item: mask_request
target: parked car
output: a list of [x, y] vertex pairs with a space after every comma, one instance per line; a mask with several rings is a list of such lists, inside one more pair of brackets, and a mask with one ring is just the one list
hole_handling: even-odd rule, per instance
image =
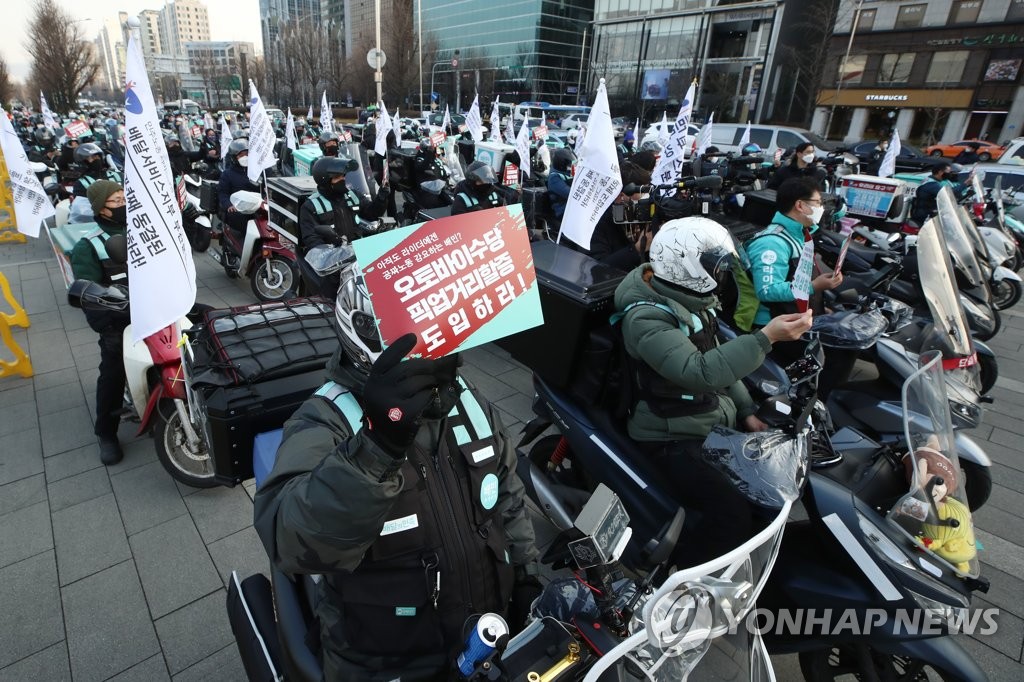
[[570, 114], [562, 119], [561, 124], [561, 129], [568, 130], [580, 127], [581, 125], [586, 126], [589, 116], [588, 114]]
[[[436, 112], [430, 115], [429, 120], [430, 125], [438, 127], [442, 125], [444, 118], [443, 112]], [[460, 114], [450, 114], [450, 119], [453, 127], [457, 128], [465, 124], [465, 117]]]
[[979, 163], [974, 166], [975, 172], [979, 174], [983, 172], [982, 183], [985, 188], [990, 189], [994, 187], [997, 178], [1001, 177], [1004, 200], [1009, 204], [1024, 205], [1024, 165], [1017, 166], [1009, 164], [997, 163]]
[[[910, 144], [901, 142], [901, 150], [896, 160], [896, 172], [931, 171], [934, 166], [945, 161], [941, 158], [927, 156], [918, 148]], [[862, 161], [862, 169], [870, 160], [878, 141], [862, 141], [849, 147], [849, 151], [856, 155]]]
[[1019, 165], [1024, 166], [1024, 137], [1019, 137], [1012, 140], [1006, 145], [1006, 149], [998, 160], [999, 164]]
[[627, 130], [633, 127], [635, 123], [635, 119], [631, 119], [624, 117], [615, 117], [612, 119], [613, 131], [616, 139], [622, 138]]
[[[766, 156], [774, 154], [775, 150], [780, 148], [784, 150], [791, 149], [805, 142], [809, 142], [814, 145], [816, 155], [825, 156], [836, 149], [836, 145], [805, 129], [793, 127], [758, 124], [752, 124], [750, 128], [750, 141], [760, 146]], [[731, 123], [720, 123], [715, 121], [712, 129], [711, 144], [723, 152], [740, 152], [739, 142], [747, 128], [747, 124]]]
[[982, 140], [963, 140], [952, 143], [941, 143], [929, 146], [924, 149], [925, 154], [935, 157], [945, 157], [954, 158], [962, 152], [968, 149], [974, 149], [978, 155], [979, 161], [986, 162], [999, 159], [1003, 155], [1005, 148], [996, 144]]

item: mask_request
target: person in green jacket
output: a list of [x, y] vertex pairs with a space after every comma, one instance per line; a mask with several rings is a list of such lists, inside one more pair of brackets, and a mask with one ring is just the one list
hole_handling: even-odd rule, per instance
[[[100, 362], [96, 393], [96, 416], [94, 431], [99, 443], [101, 462], [106, 465], [116, 464], [124, 457], [117, 437], [126, 379], [122, 350], [122, 334], [129, 321], [127, 312], [84, 310], [87, 320], [91, 328], [99, 334]], [[78, 242], [73, 249], [70, 258], [75, 279], [88, 280], [107, 286], [114, 284], [127, 285], [127, 264], [113, 261], [107, 253], [105, 243], [112, 236], [126, 234], [126, 204], [124, 191], [119, 183], [106, 180], [97, 180], [88, 186], [86, 195], [94, 215], [96, 227]]]
[[341, 344], [328, 366], [329, 381], [301, 406], [286, 425], [273, 469], [254, 497], [255, 526], [275, 567], [289, 574], [319, 574], [317, 608], [326, 680], [455, 680], [452, 665], [461, 651], [472, 615], [491, 612], [505, 615], [513, 635], [523, 626], [531, 602], [541, 593], [534, 530], [526, 511], [523, 485], [517, 475], [514, 443], [496, 413], [457, 373], [457, 355], [435, 360], [404, 357], [413, 350], [418, 337], [409, 333], [382, 351], [372, 305], [356, 265], [343, 269], [335, 308]]
[[714, 426], [760, 432], [768, 427], [754, 415], [755, 406], [741, 380], [760, 366], [774, 343], [798, 338], [811, 327], [811, 313], [778, 316], [754, 333], [720, 344], [717, 339], [717, 292], [721, 276], [739, 262], [730, 234], [715, 221], [698, 216], [670, 221], [661, 227], [651, 243], [650, 262], [631, 271], [615, 291], [615, 306], [620, 316], [625, 350], [634, 361], [631, 366], [636, 402], [628, 421], [629, 436], [650, 446], [686, 509], [699, 512], [688, 517], [684, 559], [690, 566], [722, 554], [752, 535], [752, 517], [749, 505], [724, 474], [702, 460], [701, 445]]

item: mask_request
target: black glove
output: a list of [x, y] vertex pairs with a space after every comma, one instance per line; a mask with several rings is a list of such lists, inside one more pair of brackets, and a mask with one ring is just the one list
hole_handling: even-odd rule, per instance
[[532, 603], [543, 593], [543, 587], [538, 578], [532, 575], [518, 578], [513, 587], [508, 616], [508, 622], [512, 636], [523, 629], [530, 614]]
[[414, 440], [419, 429], [423, 412], [434, 400], [439, 381], [436, 375], [439, 369], [436, 361], [417, 359], [402, 361], [417, 343], [417, 335], [410, 333], [400, 338], [383, 352], [372, 366], [363, 394], [366, 423], [370, 437], [380, 446], [395, 458], [401, 458]]

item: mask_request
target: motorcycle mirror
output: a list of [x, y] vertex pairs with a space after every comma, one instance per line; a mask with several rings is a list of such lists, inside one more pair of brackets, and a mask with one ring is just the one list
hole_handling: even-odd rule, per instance
[[124, 235], [113, 235], [104, 243], [108, 254], [112, 261], [119, 264], [123, 264], [127, 263], [127, 243]]

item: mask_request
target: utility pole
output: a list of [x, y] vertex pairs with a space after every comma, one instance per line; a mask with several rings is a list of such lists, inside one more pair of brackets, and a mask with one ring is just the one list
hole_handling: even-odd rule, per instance
[[822, 137], [827, 139], [830, 131], [833, 118], [839, 98], [846, 67], [852, 47], [858, 25], [862, 7], [864, 0], [858, 0], [854, 16], [847, 48], [840, 66], [837, 79], [836, 90], [827, 121]]
[[418, 55], [419, 77], [419, 106], [421, 113], [425, 110], [423, 106], [423, 66], [422, 43], [422, 0], [417, 0], [417, 39]]
[[376, 64], [375, 77], [377, 101], [382, 103], [382, 86], [381, 33], [380, 0], [375, 0], [376, 32]]

